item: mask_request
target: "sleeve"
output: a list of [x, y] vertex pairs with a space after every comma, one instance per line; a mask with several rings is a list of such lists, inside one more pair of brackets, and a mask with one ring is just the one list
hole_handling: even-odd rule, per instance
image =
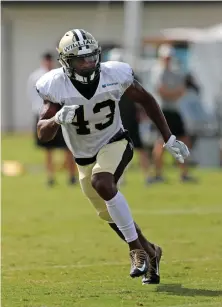
[[119, 87], [119, 89], [122, 97], [123, 94], [129, 86], [133, 83], [134, 79], [134, 74], [132, 69], [129, 64], [121, 62], [115, 61], [108, 61], [110, 62], [106, 62], [105, 64], [108, 69], [108, 73], [109, 73], [113, 80], [118, 81]]
[[122, 94], [126, 91], [129, 86], [133, 83], [134, 79], [134, 73], [130, 65], [126, 63], [119, 63], [118, 71], [120, 80], [120, 84], [122, 89]]
[[46, 73], [46, 74], [41, 77], [36, 83], [36, 91], [37, 91], [39, 96], [44, 100], [47, 100], [51, 102], [61, 104], [59, 96], [57, 91], [58, 87], [58, 86], [56, 87], [55, 81], [52, 76], [51, 76]]

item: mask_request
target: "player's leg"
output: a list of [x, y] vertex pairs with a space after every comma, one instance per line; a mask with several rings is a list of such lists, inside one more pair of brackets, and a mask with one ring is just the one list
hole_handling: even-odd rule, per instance
[[[144, 236], [141, 230], [138, 225], [134, 222], [134, 223], [138, 237], [139, 240], [144, 249], [147, 253], [150, 259], [151, 258], [155, 256], [154, 244], [148, 241]], [[109, 222], [109, 225], [116, 233], [122, 240], [126, 242], [125, 238], [123, 234], [119, 229], [115, 223], [113, 223]]]
[[133, 150], [132, 145], [125, 139], [121, 141], [114, 142], [103, 147], [97, 155], [97, 162], [92, 171], [92, 185], [101, 198], [105, 201], [109, 214], [114, 222], [122, 233], [129, 246], [132, 265], [130, 275], [133, 277], [140, 276], [146, 273], [148, 269], [148, 262], [147, 255], [140, 242], [128, 204], [125, 198], [119, 190], [118, 192], [117, 183], [124, 170], [133, 157]]
[[[162, 181], [164, 181], [162, 174], [163, 168], [163, 159], [164, 149], [163, 147], [164, 143], [162, 138], [161, 136], [155, 143], [153, 153], [154, 160], [156, 171], [156, 180], [157, 182]], [[174, 110], [163, 109], [163, 113], [165, 117], [170, 129], [173, 135], [174, 134], [175, 135], [178, 126], [177, 125], [177, 118], [178, 120], [177, 112], [178, 111]]]
[[164, 181], [162, 171], [163, 173], [163, 153], [164, 155], [163, 141], [160, 139], [159, 139], [155, 142], [153, 152], [153, 159], [155, 167], [155, 173], [156, 173], [154, 178], [150, 180], [150, 183], [156, 182], [160, 182]]
[[148, 173], [149, 171], [149, 158], [143, 145], [140, 134], [139, 128], [139, 124], [137, 120], [136, 120], [131, 123], [131, 125], [129, 122], [127, 129], [129, 133], [129, 135], [133, 143], [135, 152], [138, 156], [138, 157], [140, 168], [144, 176], [146, 182], [149, 175]]
[[39, 115], [36, 115], [34, 121], [34, 136], [35, 144], [37, 147], [42, 149], [44, 153], [44, 166], [46, 173], [47, 179], [47, 183], [49, 186], [53, 186], [55, 182], [55, 178], [54, 177], [55, 175], [55, 171], [53, 163], [53, 147], [51, 146], [51, 142], [44, 143], [39, 140], [37, 133], [37, 124], [39, 120]]
[[131, 213], [128, 206], [127, 202], [124, 197], [114, 186], [114, 182], [111, 174], [107, 173], [101, 173], [93, 176], [92, 184], [95, 189], [100, 196], [105, 200], [107, 207], [109, 213], [115, 223], [124, 236], [125, 239], [129, 246], [130, 252], [130, 256], [132, 264], [131, 271], [130, 273], [131, 277], [137, 277], [143, 275], [147, 272], [148, 268], [148, 261], [146, 253], [141, 244], [138, 238], [138, 236], [133, 220]]
[[145, 149], [141, 148], [137, 148], [136, 150], [138, 153], [140, 167], [144, 175], [146, 181], [148, 180], [149, 174], [149, 169], [150, 163], [148, 155]]
[[103, 199], [98, 195], [94, 188], [93, 188], [91, 183], [92, 169], [95, 164], [94, 162], [94, 164], [90, 164], [85, 166], [77, 165], [79, 174], [79, 180], [81, 188], [83, 193], [94, 207], [96, 210], [99, 217], [105, 221], [109, 223], [113, 223], [112, 219], [110, 216], [105, 203]]
[[[183, 164], [179, 163], [177, 163], [181, 171], [181, 181], [184, 182], [197, 182], [197, 179], [190, 175], [189, 172], [189, 166], [186, 160]], [[185, 135], [181, 136], [178, 136], [177, 139], [185, 143], [190, 150], [191, 146], [191, 143], [189, 137], [190, 136]]]
[[[162, 254], [162, 248], [157, 245], [148, 241], [146, 237], [143, 234], [139, 226], [134, 222], [138, 236], [138, 238], [141, 244], [148, 255], [149, 257], [149, 269], [147, 273], [143, 276], [142, 283], [145, 284], [156, 284], [160, 283], [160, 278], [159, 267]], [[124, 236], [115, 223], [109, 223], [109, 225], [117, 234], [122, 240], [126, 242]]]
[[54, 179], [55, 174], [55, 170], [53, 160], [53, 149], [47, 148], [45, 151], [45, 156], [46, 154], [45, 158], [46, 168], [48, 180], [48, 185], [51, 186], [55, 184], [55, 177]]
[[[108, 212], [105, 202], [98, 194], [93, 188], [91, 184], [91, 175], [94, 164], [86, 166], [82, 166], [78, 165], [79, 177], [80, 181], [80, 185], [84, 194], [95, 208], [99, 217], [108, 222], [108, 225], [116, 232], [118, 236], [126, 242], [124, 237], [122, 233], [113, 221]], [[150, 277], [146, 278], [147, 283], [156, 283], [158, 277], [157, 274], [159, 270], [159, 264], [160, 259], [158, 251], [158, 247], [152, 243], [149, 242], [145, 237], [137, 224], [135, 222], [135, 226], [138, 236], [140, 242], [141, 240], [141, 244], [149, 256], [151, 265], [149, 271], [149, 276]], [[156, 262], [157, 264], [158, 266], [156, 266]]]
[[125, 238], [129, 245], [130, 250], [136, 249], [140, 249], [142, 248], [141, 244], [138, 239], [138, 237], [132, 217], [127, 203], [123, 195], [119, 192], [115, 183], [113, 174], [106, 172], [102, 172], [93, 175], [92, 181], [92, 185], [97, 192], [101, 198], [105, 200], [109, 213], [113, 220], [117, 225], [120, 230], [123, 234]]
[[[160, 260], [162, 255], [162, 249], [158, 246], [148, 241], [144, 235], [143, 234], [139, 226], [134, 222], [139, 241], [149, 257], [149, 271], [145, 275], [143, 279], [143, 284], [156, 284], [160, 282], [159, 267]], [[115, 223], [109, 223], [110, 227], [120, 236], [120, 238], [126, 241], [122, 233]], [[119, 171], [115, 171], [114, 176], [115, 178], [115, 182], [118, 182], [122, 172], [124, 171], [124, 162], [122, 161], [123, 165], [122, 166], [122, 171], [120, 165], [117, 167], [119, 167]], [[110, 154], [113, 151], [109, 151]], [[115, 146], [112, 147], [115, 148]], [[116, 149], [115, 152], [117, 152]]]
[[[173, 125], [172, 132], [177, 138], [179, 140], [185, 143], [190, 150], [191, 147], [191, 142], [189, 136], [187, 135], [185, 127], [182, 116], [181, 115], [179, 112], [175, 112], [175, 113], [171, 120], [173, 120]], [[186, 160], [184, 164], [178, 163], [176, 164], [179, 166], [181, 173], [181, 181], [184, 182], [196, 182], [196, 179], [189, 175], [189, 167], [187, 162]]]
[[71, 150], [66, 149], [65, 152], [65, 162], [66, 162], [65, 164], [67, 165], [67, 169], [69, 174], [69, 183], [71, 184], [75, 184], [76, 182], [76, 166], [73, 155], [70, 151]]

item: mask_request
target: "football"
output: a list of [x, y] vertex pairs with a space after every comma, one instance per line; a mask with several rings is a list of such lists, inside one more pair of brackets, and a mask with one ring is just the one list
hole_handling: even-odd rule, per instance
[[49, 119], [53, 117], [62, 107], [61, 105], [57, 104], [53, 104], [55, 103], [51, 104], [49, 109], [47, 110], [45, 118], [47, 117]]

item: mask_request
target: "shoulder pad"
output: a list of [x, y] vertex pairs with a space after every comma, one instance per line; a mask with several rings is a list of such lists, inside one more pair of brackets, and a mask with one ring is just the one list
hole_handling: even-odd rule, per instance
[[37, 81], [36, 85], [36, 89], [38, 93], [43, 100], [48, 100], [55, 103], [61, 103], [61, 100], [59, 92], [59, 84], [63, 79], [64, 81], [64, 73], [62, 68], [58, 68], [60, 69], [54, 69], [50, 71], [45, 74]]
[[107, 70], [109, 74], [113, 75], [119, 83], [120, 83], [123, 90], [123, 92], [132, 84], [134, 79], [134, 75], [133, 71], [131, 67], [128, 63], [113, 61], [109, 61], [101, 64], [105, 65], [104, 66], [105, 70]]

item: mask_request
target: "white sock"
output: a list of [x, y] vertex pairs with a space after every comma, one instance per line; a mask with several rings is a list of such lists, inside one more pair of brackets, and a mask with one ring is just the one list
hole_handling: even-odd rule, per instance
[[118, 191], [116, 195], [110, 200], [106, 202], [107, 208], [110, 215], [113, 221], [117, 226], [124, 236], [126, 241], [129, 243], [137, 239], [139, 237], [138, 236], [134, 223], [128, 204], [123, 195]]

